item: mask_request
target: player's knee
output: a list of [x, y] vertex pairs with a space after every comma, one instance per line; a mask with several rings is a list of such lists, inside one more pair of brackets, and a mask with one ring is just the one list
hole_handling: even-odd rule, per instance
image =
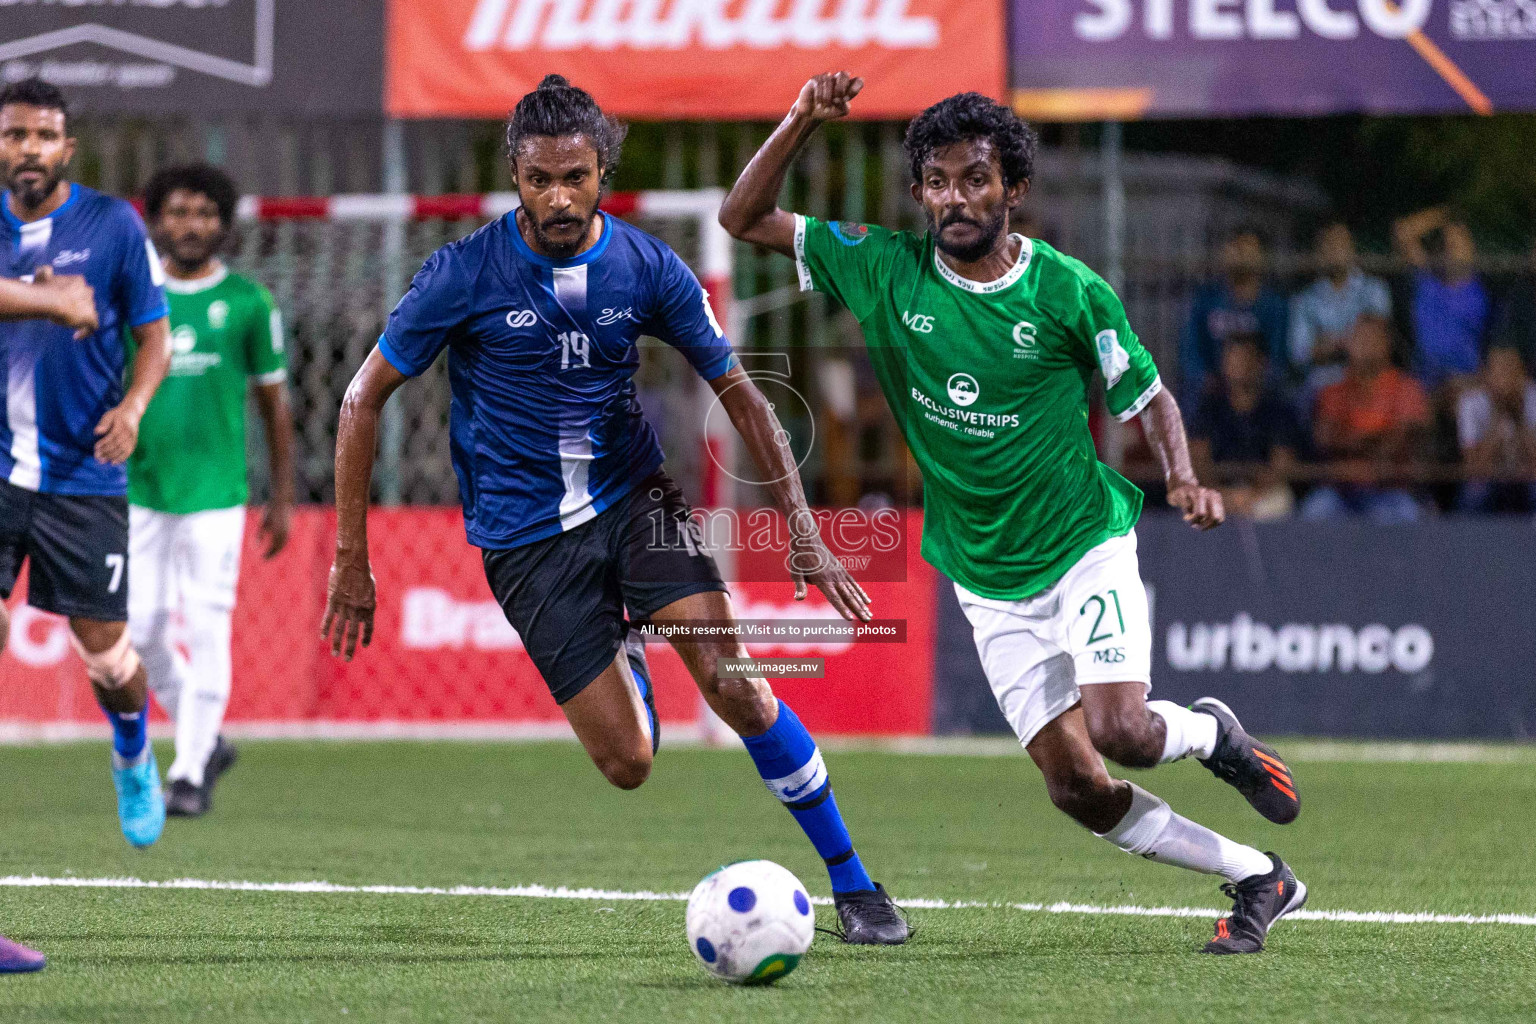
[[757, 679], [736, 678], [720, 680], [716, 689], [721, 710], [721, 716], [740, 736], [759, 736], [773, 726], [777, 714], [777, 700], [765, 680]]
[[1158, 765], [1164, 745], [1157, 735], [1152, 715], [1143, 703], [1140, 707], [1099, 709], [1088, 716], [1088, 729], [1095, 748], [1104, 756], [1124, 767], [1139, 768], [1150, 768]]
[[79, 629], [73, 626], [69, 633], [70, 643], [85, 663], [88, 677], [95, 684], [108, 690], [125, 688], [139, 671], [140, 660], [131, 643], [127, 627], [121, 627], [115, 640], [110, 638], [110, 633], [104, 629]]
[[652, 766], [652, 756], [649, 748], [637, 748], [633, 750], [608, 752], [595, 759], [597, 766], [607, 780], [617, 788], [627, 791], [637, 789], [648, 779]]
[[1114, 782], [1099, 765], [1084, 764], [1071, 766], [1051, 773], [1047, 778], [1048, 793], [1054, 806], [1076, 820], [1094, 819], [1105, 803], [1114, 799]]

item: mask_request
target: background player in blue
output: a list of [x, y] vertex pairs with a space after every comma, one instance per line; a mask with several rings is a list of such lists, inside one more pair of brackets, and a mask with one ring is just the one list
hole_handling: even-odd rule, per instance
[[[162, 267], [131, 205], [63, 180], [74, 151], [65, 100], [57, 88], [31, 78], [0, 91], [0, 172], [7, 187], [0, 202], [0, 276], [29, 279], [42, 267], [83, 277], [95, 292], [99, 327], [82, 338], [67, 326], [35, 320], [0, 324], [0, 368], [7, 392], [4, 419], [0, 421], [0, 598], [9, 598], [24, 560], [29, 566], [28, 602], [34, 607], [68, 617], [73, 644], [84, 659], [98, 701], [114, 728], [113, 774], [123, 835], [136, 847], [154, 843], [163, 828], [164, 808], [153, 751], [146, 739], [146, 678], [127, 634], [128, 517], [124, 463], [136, 445], [139, 420], [169, 366], [169, 333]], [[126, 391], [123, 382], [128, 331], [140, 352]]]
[[[94, 290], [78, 275], [53, 276], [49, 266], [43, 266], [35, 273], [32, 284], [0, 278], [0, 321], [32, 319], [46, 319], [76, 331], [76, 338], [84, 338], [97, 329], [99, 323], [95, 307]], [[40, 970], [46, 965], [46, 956], [0, 934], [0, 973], [27, 973]], [[8, 625], [3, 605], [0, 605], [0, 653], [5, 649]]]
[[[868, 619], [868, 597], [821, 543], [791, 455], [774, 441], [780, 426], [764, 397], [740, 368], [694, 275], [664, 243], [598, 210], [601, 192], [619, 157], [624, 128], [604, 116], [589, 95], [552, 74], [519, 102], [508, 125], [508, 150], [523, 207], [431, 256], [346, 393], [338, 433], [336, 470], [337, 544], [323, 629], [337, 655], [350, 659], [371, 637], [375, 598], [366, 538], [366, 510], [380, 410], [391, 393], [448, 349], [452, 399], [450, 441], [470, 542], [480, 548], [492, 590], [594, 763], [615, 786], [633, 790], [649, 777], [657, 736], [647, 668], [629, 622], [678, 623], [732, 619], [731, 602], [714, 563], [691, 536], [687, 502], [661, 468], [662, 452], [635, 399], [636, 340], [642, 333], [668, 340], [709, 381], [760, 468], [795, 535], [796, 599], [814, 582], [846, 619]], [[745, 647], [733, 640], [673, 642], [714, 712], [740, 734], [769, 790], [784, 802], [827, 864], [844, 937], [858, 943], [903, 943], [909, 930], [888, 895], [866, 874], [838, 810], [818, 748], [791, 709], [775, 698], [765, 679], [718, 679], [717, 658], [746, 656]]]

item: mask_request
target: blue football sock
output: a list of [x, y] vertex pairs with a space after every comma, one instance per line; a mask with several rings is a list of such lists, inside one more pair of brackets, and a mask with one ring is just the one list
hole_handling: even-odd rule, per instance
[[113, 730], [113, 744], [114, 752], [125, 761], [132, 762], [142, 754], [147, 744], [147, 708], [137, 712], [116, 712], [103, 707], [102, 711], [111, 723]]
[[874, 885], [856, 853], [832, 792], [825, 765], [814, 741], [791, 709], [780, 700], [777, 721], [766, 733], [742, 739], [769, 791], [786, 805], [826, 864], [834, 893], [873, 889]]

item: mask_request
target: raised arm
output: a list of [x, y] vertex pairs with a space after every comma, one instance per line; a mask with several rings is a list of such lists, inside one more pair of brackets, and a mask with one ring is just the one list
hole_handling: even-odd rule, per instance
[[808, 581], [818, 586], [838, 613], [848, 620], [870, 620], [869, 597], [822, 541], [814, 515], [808, 508], [800, 476], [791, 449], [778, 440], [785, 435], [772, 407], [753, 381], [738, 365], [709, 381], [756, 464], [775, 503], [789, 523], [791, 539], [790, 569], [795, 585], [795, 601], [805, 600]]
[[18, 280], [0, 279], [0, 320], [44, 319], [75, 329], [77, 341], [94, 332], [98, 326], [98, 316], [94, 300], [94, 291], [82, 276], [74, 275], [54, 276], [51, 266], [44, 265], [38, 268], [31, 284]]
[[1401, 258], [1413, 267], [1422, 269], [1428, 266], [1429, 258], [1423, 242], [1424, 236], [1437, 229], [1445, 226], [1448, 221], [1447, 211], [1442, 207], [1431, 207], [1400, 218], [1393, 225], [1394, 243]]
[[371, 642], [376, 599], [368, 552], [366, 519], [380, 414], [389, 397], [407, 378], [391, 365], [375, 346], [351, 382], [342, 403], [338, 427], [335, 470], [335, 501], [337, 517], [336, 551], [329, 577], [326, 609], [322, 624], [322, 638], [328, 640], [333, 654], [350, 662], [359, 643], [367, 647]]
[[794, 216], [779, 208], [776, 204], [789, 168], [799, 151], [822, 122], [845, 116], [849, 111], [849, 104], [863, 87], [862, 79], [842, 72], [817, 75], [803, 86], [793, 107], [746, 167], [721, 206], [718, 222], [734, 237], [790, 256], [794, 255]]
[[1221, 524], [1226, 516], [1219, 491], [1200, 485], [1193, 467], [1181, 414], [1171, 393], [1165, 389], [1158, 392], [1141, 413], [1147, 439], [1164, 472], [1168, 493], [1167, 502], [1181, 511], [1186, 522], [1201, 530], [1210, 529]]

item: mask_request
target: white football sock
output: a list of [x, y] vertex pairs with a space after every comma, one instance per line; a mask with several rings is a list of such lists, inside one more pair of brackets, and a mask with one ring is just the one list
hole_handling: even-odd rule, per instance
[[186, 686], [187, 668], [185, 659], [172, 643], [171, 616], [169, 609], [159, 608], [149, 614], [130, 614], [130, 635], [147, 675], [148, 685], [162, 707], [173, 721], [177, 718], [180, 695]]
[[1130, 782], [1133, 803], [1121, 822], [1101, 837], [1130, 854], [1208, 874], [1216, 874], [1234, 882], [1271, 871], [1273, 867], [1269, 858], [1258, 850], [1232, 841], [1172, 811], [1167, 802]]
[[176, 725], [176, 758], [166, 778], [184, 780], [195, 786], [203, 785], [205, 766], [215, 747], [230, 696], [232, 672], [231, 653], [231, 609], [196, 605], [189, 601], [186, 608], [188, 618], [187, 643], [189, 650], [189, 685], [182, 691]]
[[1164, 749], [1159, 763], [1171, 762], [1192, 754], [1201, 760], [1212, 757], [1217, 740], [1217, 721], [1214, 716], [1194, 711], [1166, 700], [1148, 701], [1147, 708], [1163, 719], [1166, 725], [1166, 736]]

